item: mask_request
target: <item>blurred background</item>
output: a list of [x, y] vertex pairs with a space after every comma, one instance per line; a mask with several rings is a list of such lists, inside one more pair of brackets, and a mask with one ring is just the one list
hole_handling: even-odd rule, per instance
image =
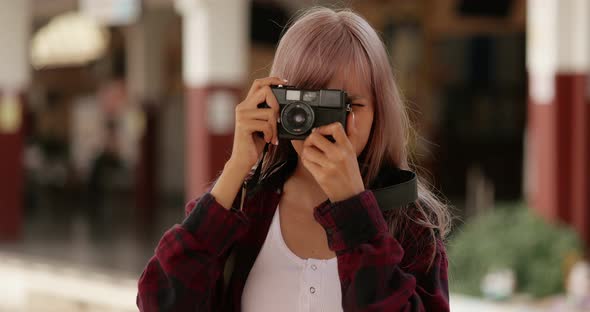
[[590, 70], [590, 0], [379, 0], [347, 1], [297, 0], [0, 0], [0, 311], [135, 311], [136, 282], [164, 231], [182, 220], [185, 201], [202, 193], [230, 157], [235, 105], [243, 99], [253, 79], [268, 76], [275, 47], [285, 26], [294, 14], [313, 5], [354, 8], [380, 32], [390, 55], [395, 74], [421, 138], [412, 143], [419, 166], [430, 173], [427, 177], [450, 202], [457, 221], [448, 242], [452, 311], [590, 311], [590, 271], [586, 256], [590, 241], [590, 94], [587, 76]]

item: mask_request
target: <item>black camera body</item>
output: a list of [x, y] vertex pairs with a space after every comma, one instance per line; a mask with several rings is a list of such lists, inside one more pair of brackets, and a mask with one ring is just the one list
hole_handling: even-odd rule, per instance
[[[346, 130], [347, 115], [351, 110], [351, 104], [347, 102], [347, 95], [345, 91], [332, 89], [310, 90], [298, 89], [294, 87], [280, 85], [276, 86], [274, 85], [270, 87], [279, 104], [279, 121], [277, 125], [278, 139], [303, 140], [311, 133], [313, 128], [336, 122], [340, 122]], [[266, 103], [262, 103], [257, 107], [269, 107]], [[334, 138], [329, 138], [332, 142]]]

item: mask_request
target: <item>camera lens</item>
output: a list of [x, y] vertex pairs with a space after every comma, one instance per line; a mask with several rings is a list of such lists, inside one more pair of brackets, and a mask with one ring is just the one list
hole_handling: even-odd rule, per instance
[[302, 102], [292, 102], [286, 106], [283, 110], [281, 114], [281, 122], [284, 129], [291, 134], [296, 135], [300, 135], [310, 130], [314, 123], [314, 112], [312, 108], [307, 104]]

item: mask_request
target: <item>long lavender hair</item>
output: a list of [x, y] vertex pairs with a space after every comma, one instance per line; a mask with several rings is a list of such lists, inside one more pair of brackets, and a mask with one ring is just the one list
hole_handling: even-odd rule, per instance
[[[317, 7], [306, 11], [293, 20], [281, 39], [275, 54], [270, 75], [287, 79], [290, 84], [300, 88], [319, 89], [326, 86], [334, 74], [342, 68], [352, 66], [357, 79], [370, 85], [375, 106], [374, 118], [370, 136], [365, 148], [359, 157], [359, 165], [365, 186], [369, 189], [384, 164], [403, 169], [416, 169], [411, 160], [408, 149], [408, 144], [415, 135], [408, 116], [404, 102], [396, 85], [385, 46], [373, 28], [360, 16], [348, 9], [336, 11], [328, 8]], [[450, 216], [447, 206], [434, 194], [430, 185], [419, 178], [418, 188], [419, 200], [413, 205], [393, 210], [385, 215], [391, 233], [396, 237], [403, 237], [405, 226], [410, 222], [415, 222], [430, 230], [429, 243], [435, 243], [438, 238], [443, 240], [450, 228]], [[262, 173], [269, 170], [276, 164], [296, 157], [295, 151], [289, 141], [285, 140], [277, 146], [271, 145], [263, 161]]]

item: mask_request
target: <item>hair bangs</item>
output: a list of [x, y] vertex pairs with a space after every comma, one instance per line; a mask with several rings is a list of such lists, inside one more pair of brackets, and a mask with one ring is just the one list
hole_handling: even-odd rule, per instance
[[371, 71], [367, 53], [362, 44], [355, 36], [352, 30], [336, 16], [327, 16], [318, 12], [312, 12], [307, 15], [307, 19], [316, 20], [311, 23], [305, 23], [295, 22], [282, 39], [276, 52], [271, 75], [281, 77], [288, 80], [290, 85], [306, 89], [324, 89], [336, 74], [344, 74], [348, 77], [356, 77], [368, 88], [372, 86]]

